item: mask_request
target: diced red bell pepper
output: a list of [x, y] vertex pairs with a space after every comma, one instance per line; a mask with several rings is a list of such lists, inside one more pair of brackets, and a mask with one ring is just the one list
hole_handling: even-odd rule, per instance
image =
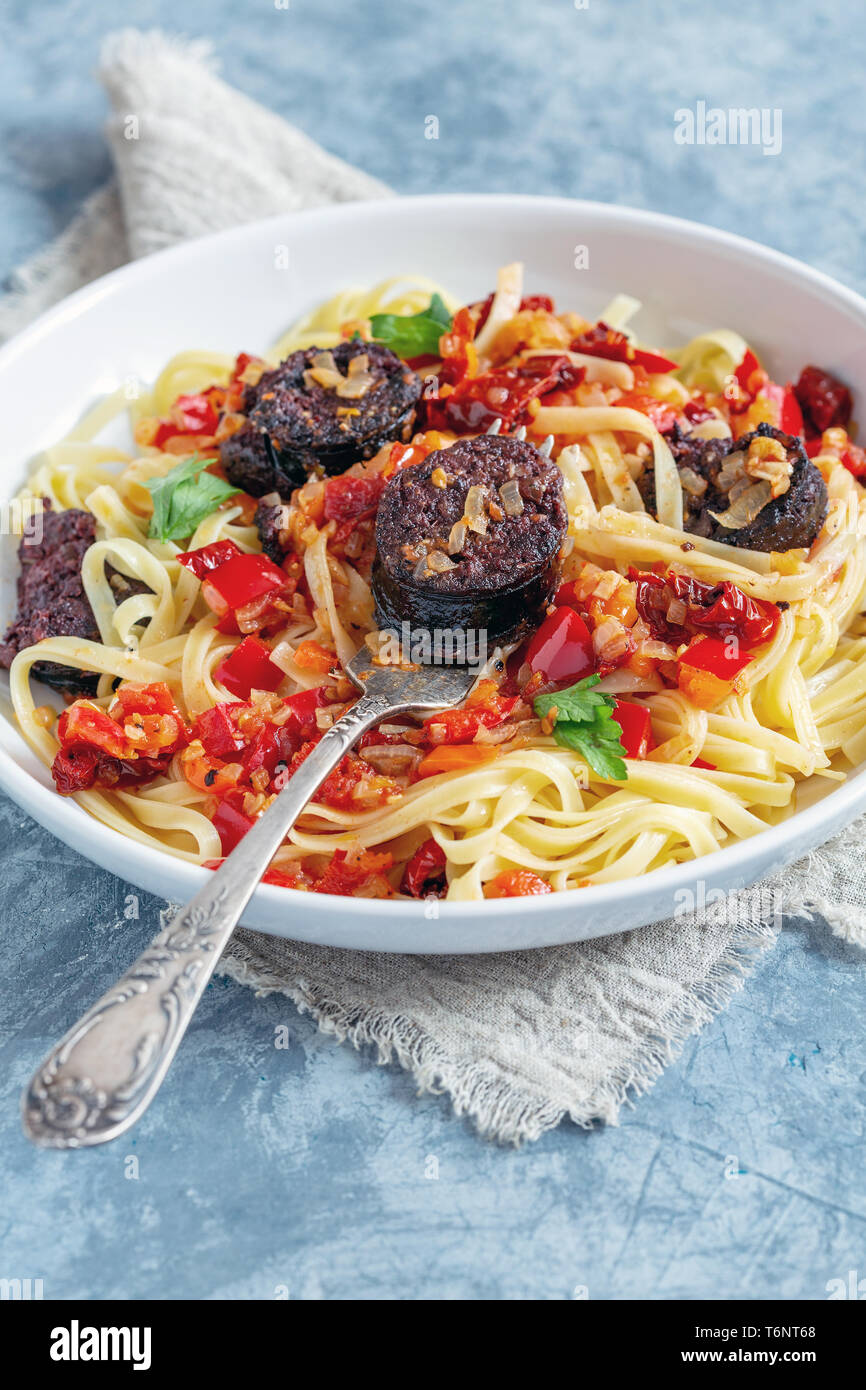
[[253, 689], [275, 691], [285, 677], [285, 673], [270, 658], [269, 648], [258, 638], [252, 635], [246, 637], [216, 669], [215, 677], [230, 693], [246, 700]]
[[282, 589], [286, 582], [286, 574], [266, 556], [259, 554], [238, 553], [209, 573], [202, 583], [202, 594], [211, 609], [222, 616], [230, 610], [235, 610], [268, 593]]
[[802, 436], [805, 432], [803, 418], [798, 400], [790, 384], [783, 387], [774, 382], [767, 380], [758, 394], [773, 403], [778, 421], [778, 428], [791, 435]]
[[480, 766], [496, 757], [499, 749], [495, 746], [471, 743], [469, 744], [441, 745], [435, 748], [423, 758], [417, 769], [417, 776], [421, 779], [455, 771], [465, 771]]
[[223, 799], [219, 803], [213, 816], [213, 823], [219, 835], [224, 856], [230, 854], [244, 836], [254, 825], [254, 820], [246, 815], [228, 799]]
[[177, 556], [178, 562], [196, 576], [199, 580], [203, 580], [207, 574], [241, 553], [237, 545], [229, 538], [188, 552], [183, 552]]
[[57, 737], [62, 747], [74, 744], [87, 745], [121, 759], [129, 756], [129, 747], [122, 727], [101, 708], [83, 701], [77, 701], [61, 713], [57, 726]]
[[623, 393], [615, 402], [616, 408], [628, 408], [633, 409], [648, 417], [660, 433], [667, 433], [672, 429], [677, 417], [677, 410], [671, 405], [646, 392], [636, 390]]
[[847, 428], [851, 416], [852, 406], [851, 392], [843, 382], [828, 372], [813, 365], [807, 365], [802, 371], [794, 389], [802, 410], [808, 436], [819, 435], [825, 430], [834, 427]]
[[326, 480], [324, 494], [324, 516], [326, 520], [336, 520], [340, 522], [358, 520], [376, 513], [385, 484], [383, 476], [358, 477], [343, 475]]
[[739, 389], [739, 400], [751, 400], [758, 392], [766, 379], [766, 374], [763, 370], [757, 357], [751, 349], [747, 349], [742, 360], [736, 369], [734, 373]]
[[153, 715], [160, 714], [181, 717], [170, 688], [166, 682], [155, 682], [148, 684], [133, 682], [122, 682], [114, 693], [113, 709], [116, 703], [125, 716], [135, 713]]
[[384, 873], [393, 866], [393, 855], [388, 851], [379, 852], [366, 849], [356, 856], [349, 856], [345, 850], [337, 849], [323, 876], [314, 886], [314, 891], [346, 896], [351, 896], [361, 887], [373, 886], [378, 889], [376, 896], [391, 896], [392, 890]]
[[717, 770], [717, 766], [699, 757], [693, 760], [690, 766], [701, 769], [708, 770]]
[[633, 347], [627, 336], [600, 321], [591, 329], [574, 340], [571, 346], [575, 352], [633, 364], [652, 374], [673, 372], [679, 370], [679, 364], [659, 353]]
[[679, 689], [699, 708], [711, 709], [736, 689], [737, 676], [752, 659], [747, 653], [739, 652], [733, 643], [709, 637], [695, 639], [679, 659], [678, 674]]
[[533, 672], [541, 672], [550, 681], [575, 681], [593, 672], [595, 661], [591, 635], [584, 621], [574, 609], [563, 605], [547, 616], [529, 643], [526, 654], [526, 662]]
[[469, 743], [473, 741], [481, 728], [493, 728], [502, 723], [518, 703], [518, 696], [504, 697], [497, 694], [489, 697], [488, 703], [461, 708], [447, 709], [428, 717], [423, 723], [430, 742], [436, 745]]
[[620, 725], [622, 732], [621, 742], [626, 751], [626, 757], [632, 759], [645, 759], [655, 746], [649, 709], [633, 702], [616, 699], [612, 718]]
[[107, 789], [122, 789], [138, 786], [167, 772], [170, 756], [160, 758], [142, 757], [119, 759], [96, 747], [86, 744], [74, 743], [63, 746], [55, 757], [51, 770], [58, 794], [65, 795], [95, 787]]
[[219, 412], [209, 392], [179, 396], [172, 405], [169, 417], [161, 421], [152, 442], [156, 447], [160, 447], [170, 438], [177, 435], [214, 436], [219, 424]]
[[283, 726], [267, 725], [255, 735], [244, 757], [243, 764], [246, 775], [250, 776], [259, 769], [264, 769], [272, 778], [280, 761], [288, 762], [296, 750], [296, 741], [290, 728]]
[[195, 722], [196, 734], [209, 756], [231, 761], [235, 755], [244, 749], [246, 741], [238, 729], [235, 718], [236, 713], [251, 707], [240, 701], [235, 703], [224, 702], [201, 712]]
[[405, 866], [401, 882], [401, 891], [417, 898], [433, 893], [440, 894], [445, 885], [446, 854], [434, 838], [429, 837], [415, 852]]
[[507, 898], [547, 894], [553, 891], [550, 883], [532, 871], [526, 869], [503, 871], [485, 885], [484, 894], [485, 898]]
[[753, 659], [748, 653], [739, 651], [737, 643], [709, 637], [695, 639], [679, 659], [681, 663], [696, 669], [707, 671], [721, 679], [731, 681]]
[[[760, 645], [772, 637], [780, 620], [780, 610], [771, 602], [752, 598], [730, 581], [714, 586], [674, 571], [668, 571], [665, 577], [631, 568], [628, 576], [635, 584], [635, 602], [639, 615], [658, 639], [678, 645], [685, 636], [701, 632], [722, 636], [735, 635], [744, 647]], [[682, 623], [672, 624], [666, 615], [674, 597], [686, 604], [686, 614]]]
[[579, 611], [582, 606], [581, 600], [578, 599], [576, 591], [577, 587], [577, 581], [569, 581], [560, 585], [553, 597], [552, 602], [556, 607], [570, 607]]
[[287, 698], [284, 703], [290, 708], [291, 714], [285, 725], [298, 741], [320, 736], [315, 716], [317, 709], [331, 702], [333, 697], [329, 695], [327, 686], [319, 686], [298, 693]]
[[561, 370], [571, 365], [564, 355], [551, 354], [542, 358], [531, 359], [517, 367], [502, 367], [462, 379], [450, 394], [421, 400], [428, 427], [460, 433], [484, 431], [498, 417], [509, 427], [521, 416], [531, 401], [550, 392], [559, 384]]
[[856, 479], [863, 480], [866, 476], [866, 450], [850, 443], [841, 456], [841, 462]]

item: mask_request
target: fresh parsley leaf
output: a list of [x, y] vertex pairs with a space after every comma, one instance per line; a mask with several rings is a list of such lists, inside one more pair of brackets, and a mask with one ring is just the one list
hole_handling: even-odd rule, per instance
[[579, 752], [599, 776], [616, 780], [627, 780], [627, 770], [624, 760], [626, 751], [621, 742], [622, 728], [613, 717], [615, 702], [614, 696], [594, 690], [600, 679], [599, 675], [593, 675], [564, 690], [539, 696], [534, 701], [535, 714], [542, 718], [555, 709], [556, 713], [553, 734], [556, 742]]
[[534, 702], [535, 712], [540, 718], [556, 707], [559, 719], [577, 721], [592, 720], [597, 710], [605, 707], [611, 712], [615, 706], [614, 696], [592, 689], [600, 683], [600, 676], [594, 674], [561, 691], [538, 696]]
[[194, 455], [190, 458], [183, 460], [165, 475], [147, 480], [145, 484], [153, 499], [153, 512], [148, 535], [161, 541], [182, 540], [192, 535], [199, 524], [229, 497], [240, 491], [223, 479], [206, 471], [209, 460]]
[[616, 780], [627, 780], [627, 769], [624, 760], [626, 751], [621, 742], [621, 728], [609, 712], [591, 724], [557, 720], [553, 731], [556, 742], [563, 746], [570, 747], [579, 752], [599, 776]]
[[382, 342], [403, 359], [429, 355], [438, 355], [440, 337], [451, 327], [452, 318], [440, 295], [434, 293], [427, 308], [416, 315], [377, 314], [371, 317], [371, 331], [374, 339]]

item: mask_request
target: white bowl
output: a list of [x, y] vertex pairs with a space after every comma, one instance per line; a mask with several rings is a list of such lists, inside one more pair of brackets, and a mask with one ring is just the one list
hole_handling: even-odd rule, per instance
[[[755, 347], [777, 379], [786, 380], [809, 361], [839, 372], [862, 400], [866, 384], [866, 302], [836, 282], [774, 251], [706, 227], [646, 212], [559, 199], [448, 195], [345, 205], [278, 217], [186, 244], [114, 272], [69, 298], [0, 351], [4, 433], [4, 495], [9, 498], [24, 481], [32, 455], [67, 432], [88, 405], [132, 376], [150, 380], [176, 351], [194, 347], [228, 352], [264, 350], [300, 312], [350, 283], [370, 283], [398, 272], [420, 272], [443, 283], [462, 299], [479, 299], [493, 287], [497, 267], [516, 258], [526, 262], [528, 292], [553, 294], [559, 307], [593, 317], [616, 292], [628, 292], [645, 303], [638, 328], [644, 340], [671, 346], [702, 330], [724, 326], [736, 329]], [[542, 897], [438, 906], [434, 917], [425, 903], [346, 899], [260, 886], [244, 916], [245, 924], [273, 934], [315, 943], [398, 952], [484, 952], [572, 942], [641, 926], [673, 914], [697, 881], [708, 892], [746, 887], [826, 840], [866, 806], [866, 772], [857, 772], [841, 785], [810, 786], [803, 798], [811, 803], [786, 822], [702, 859], [625, 881]], [[24, 810], [82, 855], [140, 887], [180, 903], [188, 900], [209, 872], [123, 838], [53, 791], [51, 780], [7, 718], [0, 718], [0, 783]], [[6, 540], [2, 602], [4, 624], [14, 611], [14, 549]]]

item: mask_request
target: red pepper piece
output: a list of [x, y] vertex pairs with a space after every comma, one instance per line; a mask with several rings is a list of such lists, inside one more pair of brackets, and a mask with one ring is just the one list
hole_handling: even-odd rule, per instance
[[432, 836], [422, 844], [406, 864], [401, 882], [401, 891], [417, 898], [433, 893], [440, 895], [445, 886], [445, 878], [446, 854]]
[[142, 757], [120, 759], [106, 753], [101, 749], [89, 745], [73, 743], [65, 746], [57, 753], [51, 769], [57, 791], [63, 796], [95, 787], [107, 789], [134, 787], [165, 773], [170, 762], [170, 756], [160, 758]]
[[245, 747], [245, 739], [238, 730], [235, 717], [238, 712], [252, 707], [243, 702], [224, 702], [204, 711], [197, 717], [195, 726], [196, 736], [202, 743], [208, 756], [232, 761], [235, 755]]
[[290, 729], [294, 738], [300, 741], [319, 738], [320, 732], [316, 722], [315, 713], [318, 708], [332, 702], [332, 696], [328, 696], [328, 686], [319, 686], [298, 693], [287, 698], [285, 702], [291, 709], [291, 714], [284, 727]]
[[203, 580], [206, 574], [219, 567], [234, 557], [242, 553], [233, 541], [226, 539], [189, 552], [183, 552], [177, 556], [178, 562], [196, 576], [199, 580]]
[[202, 585], [202, 595], [212, 610], [222, 615], [242, 607], [262, 595], [282, 589], [286, 582], [286, 574], [263, 554], [237, 553], [208, 574]]
[[802, 436], [805, 432], [804, 423], [799, 402], [790, 384], [784, 387], [767, 380], [758, 395], [770, 400], [775, 408], [778, 423], [777, 427], [789, 435]]
[[824, 430], [834, 427], [847, 428], [851, 418], [852, 406], [851, 392], [843, 382], [830, 373], [814, 365], [808, 365], [802, 371], [798, 381], [793, 389], [803, 412], [807, 435], [820, 435]]
[[701, 671], [705, 671], [723, 681], [733, 681], [736, 676], [753, 658], [747, 653], [738, 651], [736, 642], [725, 641], [710, 637], [696, 638], [679, 659], [681, 665], [685, 665]]
[[552, 602], [556, 607], [570, 607], [578, 611], [581, 609], [582, 605], [576, 594], [577, 585], [576, 581], [570, 581], [560, 585], [553, 597]]
[[665, 373], [679, 370], [679, 364], [661, 354], [634, 347], [625, 334], [601, 322], [574, 340], [571, 346], [573, 351], [639, 366], [649, 373]]
[[505, 426], [511, 425], [522, 415], [532, 400], [553, 390], [559, 383], [562, 370], [570, 365], [566, 357], [553, 354], [531, 360], [518, 367], [502, 367], [461, 380], [450, 395], [422, 400], [427, 427], [459, 432], [483, 432], [497, 418], [501, 418]]
[[258, 638], [251, 635], [246, 637], [216, 669], [215, 678], [232, 694], [244, 700], [248, 698], [253, 689], [275, 690], [285, 677], [285, 673], [270, 659], [269, 648]]
[[254, 825], [254, 820], [246, 815], [228, 799], [223, 799], [219, 803], [213, 816], [213, 823], [219, 835], [224, 856], [230, 854], [244, 836]]
[[296, 750], [296, 742], [290, 729], [286, 726], [278, 726], [268, 725], [257, 733], [250, 744], [243, 761], [245, 773], [248, 777], [263, 767], [272, 778], [280, 761], [288, 762]]
[[522, 869], [502, 872], [484, 886], [484, 894], [485, 898], [507, 898], [546, 894], [553, 891], [548, 882], [532, 871]]
[[626, 757], [632, 759], [645, 759], [655, 746], [652, 730], [650, 711], [645, 707], [632, 702], [616, 699], [612, 718], [620, 725], [622, 732], [621, 742], [626, 751]]
[[340, 522], [359, 520], [374, 514], [378, 507], [385, 481], [380, 474], [368, 478], [343, 475], [328, 479], [325, 485], [324, 502], [324, 516], [326, 520], [336, 520]]
[[86, 702], [79, 701], [74, 703], [61, 713], [57, 727], [57, 737], [61, 746], [86, 745], [118, 758], [128, 757], [129, 749], [122, 727], [103, 710]]
[[[779, 608], [771, 602], [754, 599], [730, 582], [712, 586], [682, 574], [671, 571], [664, 577], [648, 572], [640, 572], [632, 568], [628, 576], [635, 583], [636, 593], [635, 603], [641, 618], [659, 639], [678, 646], [686, 636], [701, 632], [713, 633], [718, 636], [735, 635], [745, 647], [757, 646], [771, 639], [780, 621]], [[672, 624], [667, 617], [668, 610], [674, 597], [686, 604], [686, 615], [681, 624]]]
[[574, 609], [566, 606], [557, 608], [555, 612], [547, 616], [529, 643], [525, 660], [533, 672], [542, 672], [549, 681], [577, 680], [593, 671], [595, 662], [591, 636], [585, 623]]
[[714, 633], [719, 636], [736, 635], [744, 645], [749, 647], [763, 644], [772, 637], [780, 621], [780, 611], [775, 603], [753, 598], [727, 580], [719, 586], [712, 586], [684, 575], [669, 573], [668, 580], [676, 597], [686, 602], [688, 608], [687, 625], [699, 631]]

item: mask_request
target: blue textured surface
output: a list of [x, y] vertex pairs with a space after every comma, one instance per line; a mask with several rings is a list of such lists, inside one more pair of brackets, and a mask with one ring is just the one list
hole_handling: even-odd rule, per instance
[[[262, 999], [226, 980], [212, 984], [162, 1095], [130, 1139], [89, 1154], [37, 1154], [19, 1135], [18, 1092], [40, 1054], [121, 971], [156, 928], [157, 902], [142, 898], [140, 921], [123, 921], [125, 886], [66, 850], [5, 800], [0, 800], [3, 1013], [0, 1124], [0, 1276], [44, 1278], [46, 1297], [275, 1297], [282, 1286], [295, 1298], [571, 1298], [583, 1286], [591, 1298], [824, 1298], [826, 1280], [866, 1269], [866, 1198], [862, 1184], [866, 1067], [862, 1014], [862, 959], [818, 929], [790, 926], [724, 1015], [692, 1042], [618, 1128], [584, 1134], [567, 1125], [517, 1155], [482, 1143], [438, 1098], [416, 1097], [410, 1080], [324, 1038], [282, 998]], [[289, 10], [217, 0], [186, 0], [183, 32], [216, 36], [226, 77], [299, 123], [333, 150], [407, 192], [453, 189], [571, 194], [655, 208], [738, 230], [799, 256], [863, 290], [862, 229], [864, 113], [858, 75], [863, 69], [864, 31], [842, 0], [796, 9], [778, 0], [685, 8], [668, 0], [589, 0], [588, 9], [557, 2], [391, 0], [361, 7], [346, 0], [292, 0]], [[47, 241], [109, 170], [100, 132], [104, 102], [91, 76], [100, 37], [117, 21], [111, 3], [5, 0], [0, 15], [0, 274]], [[673, 142], [674, 111], [698, 102], [783, 109], [783, 150], [774, 158], [755, 148], [682, 147]], [[129, 0], [123, 21], [174, 27], [177, 6], [167, 0]], [[439, 116], [440, 140], [424, 140], [424, 117]], [[275, 1027], [288, 1026], [290, 1047], [274, 1047]]]

